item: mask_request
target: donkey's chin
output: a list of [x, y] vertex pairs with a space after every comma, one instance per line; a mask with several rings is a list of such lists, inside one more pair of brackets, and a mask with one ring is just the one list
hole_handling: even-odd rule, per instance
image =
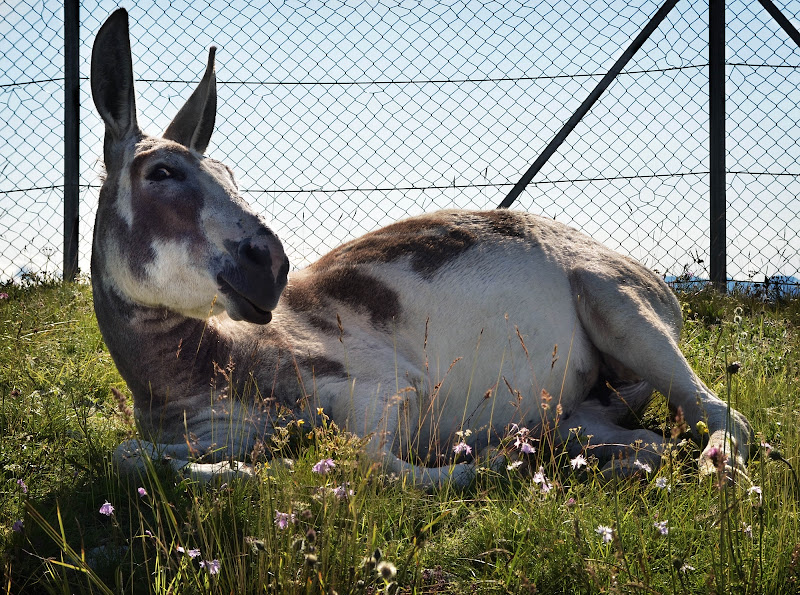
[[272, 319], [272, 315], [271, 311], [262, 309], [246, 299], [238, 301], [229, 300], [226, 304], [226, 310], [229, 316], [232, 320], [241, 321], [257, 324], [268, 324]]
[[269, 300], [270, 303], [257, 304], [254, 300], [247, 296], [221, 277], [218, 277], [219, 288], [224, 296], [222, 304], [227, 312], [230, 318], [237, 321], [244, 321], [256, 324], [268, 324], [272, 319], [272, 315], [271, 311], [274, 306], [273, 300]]

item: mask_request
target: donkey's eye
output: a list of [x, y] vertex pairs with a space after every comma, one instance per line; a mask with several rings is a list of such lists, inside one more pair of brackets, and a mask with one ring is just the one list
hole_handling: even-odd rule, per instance
[[150, 181], [160, 182], [169, 179], [181, 179], [183, 178], [178, 171], [163, 165], [159, 165], [152, 170], [147, 174], [146, 179]]

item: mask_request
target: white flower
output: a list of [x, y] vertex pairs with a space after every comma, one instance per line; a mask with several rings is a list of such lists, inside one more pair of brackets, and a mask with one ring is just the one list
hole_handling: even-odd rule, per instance
[[539, 484], [542, 492], [545, 493], [549, 492], [552, 488], [552, 486], [546, 477], [544, 473], [543, 467], [540, 467], [537, 473], [533, 477], [533, 481]]
[[760, 486], [753, 486], [748, 489], [748, 494], [757, 494], [761, 499], [762, 494], [762, 490]]
[[570, 461], [572, 469], [578, 469], [587, 466], [587, 461], [583, 454], [580, 454]]
[[661, 535], [667, 535], [669, 532], [668, 523], [665, 519], [665, 521], [658, 521], [654, 523], [654, 526], [658, 531]]
[[610, 543], [613, 538], [613, 529], [607, 526], [599, 525], [595, 531], [597, 535], [601, 538], [604, 544]]
[[643, 463], [637, 460], [634, 461], [634, 466], [640, 469], [646, 473], [648, 473], [652, 472], [652, 468], [649, 464]]

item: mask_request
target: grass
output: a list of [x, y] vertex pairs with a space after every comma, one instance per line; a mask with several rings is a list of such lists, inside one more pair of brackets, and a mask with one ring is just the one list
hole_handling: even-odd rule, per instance
[[[288, 424], [283, 435], [263, 447], [273, 455], [294, 457], [294, 466], [269, 465], [269, 457], [257, 456], [257, 480], [202, 487], [152, 464], [143, 476], [129, 481], [115, 476], [109, 457], [116, 445], [135, 431], [113, 390], [128, 394], [102, 342], [94, 317], [89, 286], [36, 279], [0, 289], [0, 359], [0, 561], [2, 593], [662, 593], [796, 593], [800, 588], [800, 495], [791, 465], [797, 464], [800, 384], [800, 301], [766, 302], [747, 296], [726, 297], [704, 292], [681, 295], [686, 321], [683, 350], [704, 381], [743, 412], [772, 451], [760, 448], [748, 466], [759, 492], [718, 480], [697, 481], [697, 446], [676, 440], [662, 467], [638, 480], [602, 482], [592, 461], [584, 468], [573, 469], [567, 456], [543, 447], [520, 467], [499, 472], [483, 471], [471, 487], [459, 491], [448, 485], [429, 493], [405, 484], [359, 456], [359, 441], [326, 423], [315, 429]], [[642, 422], [669, 435], [674, 422], [662, 405], [655, 404]], [[336, 465], [325, 474], [314, 472], [315, 463], [330, 458]], [[115, 508], [110, 516], [99, 513], [106, 501]]]

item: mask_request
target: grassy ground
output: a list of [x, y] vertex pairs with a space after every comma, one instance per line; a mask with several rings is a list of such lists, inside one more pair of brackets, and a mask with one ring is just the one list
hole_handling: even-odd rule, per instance
[[[800, 493], [790, 465], [797, 463], [800, 383], [800, 303], [768, 303], [745, 297], [731, 298], [702, 293], [682, 296], [686, 321], [683, 350], [704, 381], [748, 416], [768, 448], [760, 448], [748, 467], [756, 488], [711, 480], [699, 482], [693, 460], [698, 450], [677, 437], [663, 467], [635, 480], [602, 483], [589, 456], [587, 467], [574, 469], [567, 456], [542, 448], [522, 465], [498, 473], [485, 471], [469, 489], [458, 491], [448, 486], [429, 494], [407, 485], [358, 457], [358, 442], [328, 425], [313, 429], [290, 425], [285, 432], [296, 440], [266, 444], [265, 451], [296, 458], [294, 467], [269, 467], [266, 457], [258, 456], [258, 480], [202, 487], [155, 467], [142, 477], [123, 482], [114, 475], [109, 456], [117, 444], [134, 432], [126, 402], [119, 403], [112, 390], [127, 392], [103, 344], [93, 316], [89, 286], [40, 281], [0, 288], [0, 590], [4, 593], [534, 593], [797, 593], [800, 589]], [[642, 422], [669, 435], [675, 424], [662, 405], [654, 405]], [[336, 465], [325, 473], [315, 472], [314, 465], [327, 458]], [[736, 374], [727, 372], [733, 361], [742, 363]]]

